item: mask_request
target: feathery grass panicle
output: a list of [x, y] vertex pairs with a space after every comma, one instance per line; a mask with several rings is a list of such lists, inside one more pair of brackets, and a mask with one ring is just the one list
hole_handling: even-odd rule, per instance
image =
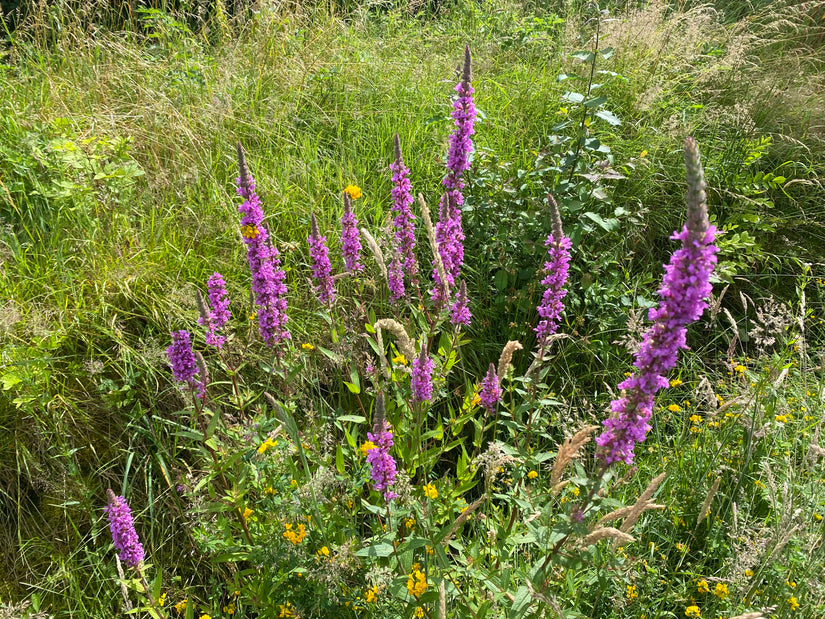
[[384, 318], [377, 321], [373, 327], [377, 330], [386, 330], [393, 334], [396, 338], [399, 350], [408, 360], [413, 359], [416, 355], [414, 346], [403, 325], [396, 320]]
[[449, 282], [448, 282], [446, 270], [439, 251], [439, 244], [431, 218], [429, 209], [421, 193], [419, 193], [418, 197], [422, 218], [427, 233], [427, 237], [433, 254], [433, 260], [438, 276], [437, 283], [443, 288], [438, 298], [448, 299], [450, 296]]
[[620, 528], [624, 532], [630, 531], [644, 512], [650, 509], [662, 509], [666, 506], [653, 504], [650, 500], [657, 488], [667, 476], [665, 471], [653, 479], [642, 494], [641, 494], [625, 517]]
[[383, 253], [375, 239], [370, 232], [365, 228], [363, 226], [360, 230], [363, 237], [374, 258], [385, 281], [388, 281], [388, 272]]
[[579, 457], [579, 450], [591, 440], [591, 436], [598, 428], [598, 426], [590, 425], [583, 428], [578, 431], [571, 437], [567, 439], [559, 448], [551, 473], [550, 484], [551, 488], [557, 486], [565, 469], [570, 462]]
[[634, 537], [623, 531], [610, 527], [598, 527], [582, 539], [582, 545], [586, 547], [594, 545], [600, 541], [607, 539], [611, 539], [616, 540], [617, 543], [626, 544], [635, 541]]
[[717, 476], [707, 494], [700, 509], [696, 526], [698, 527], [707, 516], [709, 513], [712, 502], [719, 488], [721, 481], [721, 476]]
[[500, 356], [497, 369], [497, 374], [500, 381], [503, 379], [512, 360], [515, 351], [519, 350], [523, 350], [523, 347], [519, 341], [515, 340], [510, 340], [505, 345]]

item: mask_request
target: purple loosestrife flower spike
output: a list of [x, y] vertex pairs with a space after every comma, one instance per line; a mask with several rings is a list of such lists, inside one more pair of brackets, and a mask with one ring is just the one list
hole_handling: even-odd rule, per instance
[[194, 391], [201, 399], [205, 394], [205, 386], [202, 381], [196, 381], [195, 377], [199, 372], [198, 365], [192, 347], [190, 335], [185, 329], [172, 333], [173, 342], [166, 350], [167, 355], [175, 380], [186, 383], [188, 387]]
[[[367, 461], [371, 466], [371, 477], [376, 491], [383, 492], [384, 499], [388, 502], [399, 496], [390, 489], [395, 480], [397, 470], [395, 460], [388, 454], [393, 445], [393, 436], [382, 415], [376, 421], [373, 431], [367, 433], [368, 440], [375, 444], [375, 448], [369, 450], [367, 454]], [[379, 398], [384, 396], [380, 393]]]
[[[222, 329], [230, 318], [229, 303], [225, 282], [220, 273], [214, 272], [207, 281], [208, 295], [210, 310], [205, 317], [203, 310], [197, 323], [207, 327], [206, 343], [218, 349], [222, 348], [226, 340], [225, 336], [219, 335], [218, 331]], [[202, 301], [199, 295], [199, 306]]]
[[450, 316], [450, 320], [453, 325], [462, 325], [469, 326], [471, 321], [472, 316], [468, 308], [469, 301], [467, 296], [466, 283], [462, 279], [456, 299], [456, 300], [451, 309]]
[[502, 394], [495, 365], [492, 362], [489, 367], [488, 372], [482, 382], [479, 395], [481, 406], [491, 413], [495, 410], [497, 403], [500, 401]]
[[334, 285], [331, 266], [328, 255], [328, 249], [326, 245], [326, 237], [320, 235], [315, 214], [311, 214], [311, 233], [308, 239], [310, 247], [310, 253], [313, 263], [313, 277], [315, 280], [315, 288], [319, 301], [324, 305], [331, 306], [335, 300], [336, 295]]
[[274, 246], [264, 223], [264, 216], [260, 201], [255, 191], [255, 182], [247, 166], [242, 145], [237, 145], [240, 172], [237, 182], [237, 192], [245, 201], [237, 208], [241, 214], [241, 232], [247, 247], [247, 256], [252, 278], [251, 292], [257, 309], [257, 316], [260, 334], [267, 346], [290, 339], [290, 333], [286, 328], [287, 318], [287, 288], [285, 284], [286, 276], [282, 269], [278, 251]]
[[412, 374], [411, 383], [413, 399], [417, 402], [431, 401], [433, 392], [432, 375], [434, 362], [427, 353], [426, 342], [422, 341], [420, 354], [412, 362]]
[[411, 184], [409, 178], [409, 169], [404, 165], [399, 137], [396, 133], [394, 137], [395, 161], [390, 165], [390, 169], [393, 173], [392, 178], [393, 188], [391, 192], [393, 200], [392, 211], [395, 215], [393, 221], [395, 229], [395, 242], [398, 251], [403, 258], [403, 268], [409, 278], [411, 285], [418, 290], [418, 266], [415, 254], [415, 217], [412, 212], [411, 206], [414, 200], [411, 191]]
[[716, 229], [709, 223], [703, 175], [696, 142], [688, 137], [685, 147], [686, 173], [688, 189], [687, 200], [687, 222], [681, 232], [675, 232], [671, 238], [681, 242], [681, 248], [675, 252], [666, 266], [658, 307], [650, 309], [649, 317], [653, 324], [645, 334], [641, 347], [634, 360], [635, 372], [618, 386], [622, 396], [611, 403], [612, 416], [603, 422], [605, 430], [596, 440], [602, 462], [606, 466], [618, 461], [632, 464], [635, 444], [643, 441], [647, 433], [657, 391], [670, 385], [665, 375], [677, 364], [678, 349], [686, 348], [686, 326], [700, 317], [707, 305], [704, 299], [711, 293], [710, 277], [717, 260], [716, 256], [717, 248], [713, 245]]
[[552, 222], [552, 233], [547, 239], [544, 245], [548, 247], [549, 260], [545, 262], [544, 269], [545, 276], [541, 283], [545, 288], [540, 305], [536, 308], [541, 319], [535, 329], [541, 350], [547, 345], [549, 337], [557, 331], [564, 306], [562, 302], [567, 293], [564, 288], [568, 275], [570, 256], [571, 242], [569, 238], [564, 235], [558, 206], [552, 195], [548, 195], [548, 199]]
[[[449, 139], [449, 145], [447, 161], [447, 173], [442, 182], [445, 192], [442, 198], [438, 224], [436, 226], [436, 236], [439, 246], [439, 251], [451, 286], [459, 279], [464, 257], [463, 243], [465, 238], [463, 231], [461, 210], [464, 200], [462, 192], [464, 187], [463, 174], [469, 167], [469, 157], [473, 147], [472, 138], [476, 114], [473, 98], [471, 59], [470, 48], [466, 46], [461, 79], [455, 88], [458, 95], [454, 102], [452, 116], [454, 120], [455, 128]], [[433, 277], [437, 283], [433, 293], [434, 300], [438, 303], [438, 275], [434, 272]]]
[[131, 511], [124, 497], [115, 495], [110, 488], [107, 492], [108, 503], [105, 509], [108, 516], [112, 539], [120, 559], [127, 567], [136, 568], [144, 559], [144, 551], [134, 527]]
[[364, 267], [360, 262], [360, 253], [362, 249], [358, 227], [358, 221], [352, 210], [351, 200], [348, 192], [344, 192], [344, 213], [340, 221], [342, 229], [341, 236], [341, 251], [345, 261], [345, 268], [347, 272], [363, 271]]
[[391, 261], [387, 268], [387, 273], [388, 287], [391, 293], [390, 300], [391, 305], [405, 296], [405, 288], [403, 266], [402, 260], [396, 248], [395, 255]]

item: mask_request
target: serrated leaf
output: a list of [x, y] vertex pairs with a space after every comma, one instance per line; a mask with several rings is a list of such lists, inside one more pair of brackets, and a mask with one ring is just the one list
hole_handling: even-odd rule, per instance
[[618, 126], [622, 124], [621, 120], [611, 112], [607, 110], [600, 110], [594, 115], [606, 121], [611, 125]]
[[564, 99], [574, 103], [580, 103], [584, 101], [584, 97], [581, 93], [569, 91], [569, 92], [564, 93], [563, 98]]
[[591, 62], [595, 59], [593, 52], [582, 50], [581, 51], [577, 51], [570, 54], [571, 57], [578, 59], [584, 62]]

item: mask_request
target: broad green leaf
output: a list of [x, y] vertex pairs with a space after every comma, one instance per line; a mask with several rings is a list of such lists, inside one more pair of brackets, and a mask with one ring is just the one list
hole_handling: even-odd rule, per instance
[[594, 115], [606, 121], [611, 125], [618, 126], [622, 124], [621, 120], [611, 112], [607, 110], [600, 110]]

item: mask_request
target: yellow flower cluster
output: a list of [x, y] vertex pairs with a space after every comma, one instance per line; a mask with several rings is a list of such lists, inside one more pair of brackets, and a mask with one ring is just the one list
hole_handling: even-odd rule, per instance
[[392, 360], [393, 363], [404, 365], [407, 366], [408, 362], [406, 358], [403, 354], [399, 353]]
[[676, 405], [675, 403], [668, 406], [668, 410], [671, 412], [676, 413], [681, 412], [681, 408], [677, 403]]
[[538, 472], [534, 470], [532, 470], [528, 472], [528, 478], [532, 480], [532, 479], [536, 479], [538, 476]]
[[359, 448], [362, 456], [366, 456], [369, 451], [376, 448], [376, 445], [371, 441], [365, 441]]
[[311, 351], [315, 349], [314, 345], [313, 345], [310, 343], [303, 343], [301, 346], [303, 350]]
[[428, 585], [426, 575], [421, 571], [419, 563], [415, 563], [412, 567], [412, 573], [408, 576], [407, 589], [410, 595], [418, 598], [428, 589]]
[[425, 617], [425, 613], [424, 608], [419, 606], [414, 610], [413, 617], [417, 619], [421, 619]]
[[173, 607], [177, 613], [182, 614], [185, 610], [187, 606], [188, 599], [184, 599], [174, 605]]
[[344, 192], [350, 195], [351, 199], [358, 199], [363, 196], [361, 188], [356, 185], [348, 185], [344, 190]]
[[439, 496], [436, 488], [434, 484], [430, 483], [423, 486], [422, 485], [422, 489], [426, 497], [430, 499], [435, 499]]
[[365, 595], [365, 600], [368, 604], [376, 601], [378, 592], [378, 586], [374, 586], [371, 588], [366, 590]]
[[253, 511], [253, 510], [247, 507], [243, 512], [242, 515], [244, 519], [244, 520], [248, 520], [248, 518], [252, 515]]
[[293, 524], [286, 523], [283, 535], [286, 539], [295, 545], [299, 544], [306, 538], [306, 533], [304, 524], [298, 524], [296, 529], [293, 530]]
[[267, 440], [259, 446], [257, 450], [258, 454], [262, 454], [266, 452], [270, 448], [277, 446], [277, 441], [272, 440], [271, 438], [267, 438]]
[[278, 617], [281, 618], [295, 617], [294, 608], [291, 603], [288, 602], [284, 605], [279, 605], [280, 611]]
[[702, 578], [697, 584], [697, 591], [700, 593], [707, 593], [710, 591], [709, 586], [706, 580]]
[[713, 594], [720, 599], [725, 599], [729, 593], [727, 585], [722, 583], [717, 583], [714, 589]]
[[627, 596], [628, 600], [632, 602], [634, 600], [638, 597], [637, 588], [635, 585], [627, 585]]
[[241, 232], [243, 237], [249, 239], [253, 239], [257, 237], [260, 233], [257, 227], [252, 225], [246, 225], [241, 228]]
[[700, 617], [700, 611], [699, 607], [695, 605], [690, 605], [685, 610], [685, 617]]

